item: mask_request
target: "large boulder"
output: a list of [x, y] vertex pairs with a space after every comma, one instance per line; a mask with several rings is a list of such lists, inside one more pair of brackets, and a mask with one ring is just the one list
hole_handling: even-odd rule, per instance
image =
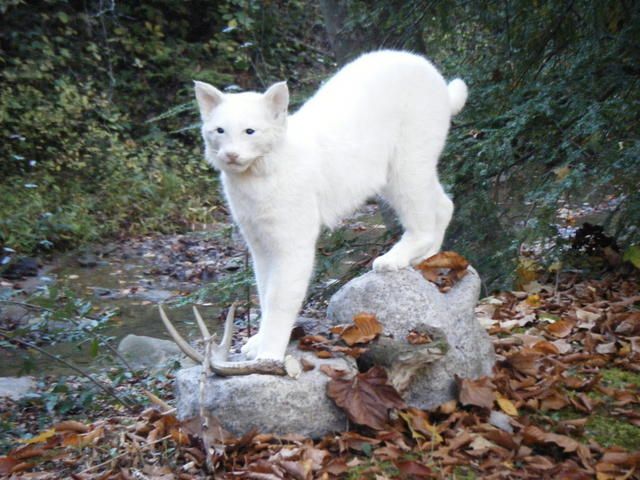
[[[468, 272], [448, 293], [441, 293], [435, 285], [425, 280], [419, 272], [413, 269], [403, 269], [399, 271], [379, 273], [372, 271], [352, 280], [344, 286], [331, 298], [327, 313], [329, 320], [334, 324], [349, 324], [356, 314], [363, 312], [374, 314], [384, 329], [383, 335], [386, 339], [393, 338], [402, 349], [411, 331], [426, 333], [436, 332], [445, 338], [448, 344], [445, 356], [425, 365], [415, 372], [407, 389], [401, 393], [408, 404], [425, 409], [432, 408], [457, 397], [455, 376], [473, 378], [491, 374], [495, 359], [493, 347], [488, 335], [476, 319], [474, 309], [479, 297], [481, 282], [477, 272], [470, 267]], [[394, 365], [382, 365], [389, 369]], [[362, 361], [367, 362], [366, 353]]]
[[[316, 366], [308, 371], [303, 371], [297, 379], [279, 376], [254, 374], [242, 376], [224, 377], [213, 375], [205, 378], [203, 403], [206, 415], [215, 416], [224, 429], [239, 437], [254, 428], [261, 432], [278, 434], [282, 435], [292, 433], [314, 438], [318, 438], [335, 431], [342, 431], [348, 426], [345, 414], [326, 396], [326, 387], [330, 378], [319, 370], [322, 365], [326, 365], [356, 374], [355, 364], [351, 360], [335, 358], [321, 359], [309, 352], [298, 351], [292, 343], [287, 353]], [[200, 397], [201, 367], [194, 367], [178, 371], [176, 378], [176, 392], [177, 412], [180, 420], [200, 415]]]

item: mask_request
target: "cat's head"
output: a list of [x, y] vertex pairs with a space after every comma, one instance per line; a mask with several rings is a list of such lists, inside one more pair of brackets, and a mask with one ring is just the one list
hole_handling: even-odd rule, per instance
[[288, 89], [285, 82], [275, 83], [263, 94], [252, 92], [233, 94], [224, 93], [207, 83], [195, 81], [195, 93], [202, 120], [202, 132], [205, 143], [205, 155], [207, 162], [216, 168], [228, 173], [242, 173], [264, 157], [283, 139], [286, 129], [287, 111], [289, 99]]

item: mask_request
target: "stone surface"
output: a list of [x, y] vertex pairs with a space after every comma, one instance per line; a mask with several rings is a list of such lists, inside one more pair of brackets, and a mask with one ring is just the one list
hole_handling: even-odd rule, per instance
[[397, 272], [370, 272], [347, 283], [331, 298], [327, 313], [330, 322], [334, 324], [349, 324], [354, 315], [361, 312], [374, 313], [384, 329], [384, 334], [404, 342], [410, 330], [428, 330], [430, 326], [443, 330], [450, 349], [443, 358], [429, 365], [418, 372], [404, 395], [405, 401], [419, 408], [432, 408], [454, 398], [456, 394], [455, 375], [467, 378], [474, 378], [491, 374], [495, 359], [493, 347], [488, 335], [475, 318], [474, 309], [480, 293], [481, 282], [477, 272], [470, 267], [469, 273], [446, 294], [440, 293], [436, 286], [424, 279], [420, 273], [413, 269], [404, 269]]
[[[7, 304], [9, 305], [0, 305], [0, 321], [5, 322], [10, 324], [12, 323], [19, 324], [23, 322], [28, 317], [30, 312], [28, 308], [17, 304], [15, 305]], [[0, 298], [2, 298], [2, 292], [0, 292]]]
[[117, 349], [131, 365], [135, 369], [147, 368], [160, 370], [175, 361], [179, 361], [184, 366], [193, 366], [195, 363], [185, 356], [177, 345], [172, 341], [151, 337], [129, 334], [123, 338], [119, 344]]
[[5, 397], [11, 398], [13, 400], [19, 400], [35, 390], [35, 382], [33, 378], [29, 377], [0, 377], [0, 398]]
[[26, 257], [20, 257], [11, 261], [4, 267], [0, 271], [0, 276], [10, 279], [15, 280], [21, 279], [27, 277], [38, 276], [39, 263], [37, 259]]
[[[256, 427], [259, 432], [281, 434], [294, 433], [310, 437], [317, 438], [335, 431], [343, 431], [347, 426], [346, 415], [326, 396], [326, 388], [329, 378], [319, 370], [321, 365], [329, 365], [335, 368], [351, 370], [355, 373], [355, 364], [348, 359], [320, 359], [311, 353], [296, 350], [292, 343], [288, 352], [298, 358], [303, 358], [315, 365], [314, 369], [301, 374], [299, 378], [252, 374], [252, 375], [228, 377], [211, 376], [206, 379], [204, 402], [206, 411], [217, 418], [225, 429], [236, 435], [241, 435]], [[200, 411], [200, 390], [201, 366], [178, 371], [176, 378], [176, 395], [178, 416], [182, 419], [198, 416]]]
[[94, 253], [90, 252], [84, 252], [75, 258], [79, 266], [85, 268], [92, 268], [97, 266], [99, 262], [98, 257]]

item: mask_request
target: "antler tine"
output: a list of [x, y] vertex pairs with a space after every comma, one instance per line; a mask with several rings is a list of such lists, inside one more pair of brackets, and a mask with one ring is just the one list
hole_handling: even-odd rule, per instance
[[[223, 338], [220, 345], [213, 344], [207, 329], [198, 311], [194, 307], [194, 311], [198, 325], [208, 344], [207, 349], [210, 353], [208, 361], [212, 371], [218, 375], [225, 376], [245, 375], [255, 373], [277, 375], [286, 375], [288, 370], [282, 361], [263, 359], [234, 362], [228, 362], [227, 357], [230, 349], [233, 333], [236, 302], [230, 308], [226, 318]], [[190, 346], [177, 331], [165, 313], [161, 305], [158, 305], [159, 311], [164, 324], [174, 341], [187, 356], [196, 362], [203, 363], [205, 357]]]
[[159, 309], [161, 318], [166, 328], [174, 341], [187, 356], [193, 360], [198, 363], [202, 363], [204, 357], [198, 352], [189, 345], [177, 331], [166, 315], [161, 305], [157, 305]]
[[220, 348], [214, 353], [216, 360], [226, 361], [230, 350], [233, 336], [234, 323], [235, 317], [235, 313], [237, 302], [234, 302], [230, 307], [226, 318], [225, 323], [224, 331], [222, 340], [219, 346]]
[[202, 335], [205, 340], [210, 339], [211, 335], [208, 330], [208, 329], [195, 305], [194, 304], [193, 309], [193, 310], [196, 320], [198, 326]]
[[263, 359], [228, 362], [227, 358], [230, 348], [233, 334], [235, 313], [237, 302], [234, 302], [230, 307], [226, 318], [223, 337], [219, 346], [212, 345], [214, 349], [210, 358], [210, 362], [211, 370], [218, 375], [227, 376], [245, 375], [254, 373], [276, 375], [286, 375], [287, 371], [283, 362], [275, 360]]

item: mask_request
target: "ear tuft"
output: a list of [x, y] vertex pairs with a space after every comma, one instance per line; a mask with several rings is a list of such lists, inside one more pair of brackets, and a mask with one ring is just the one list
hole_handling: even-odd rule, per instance
[[286, 81], [273, 84], [264, 94], [264, 97], [273, 113], [276, 118], [283, 114], [286, 115], [289, 102], [289, 93]]
[[211, 113], [224, 99], [224, 94], [213, 86], [207, 83], [195, 80], [194, 85], [196, 98], [200, 113], [203, 120], [208, 117]]

